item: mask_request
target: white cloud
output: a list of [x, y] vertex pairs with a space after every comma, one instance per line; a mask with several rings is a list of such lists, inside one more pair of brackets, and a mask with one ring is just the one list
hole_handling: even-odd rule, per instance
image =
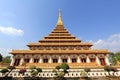
[[0, 54], [2, 54], [4, 56], [12, 56], [8, 53], [11, 52], [12, 49], [8, 48], [0, 48]]
[[116, 34], [112, 35], [106, 39], [105, 40], [99, 39], [98, 41], [94, 42], [94, 46], [91, 48], [96, 49], [107, 49], [112, 52], [116, 52], [120, 51], [120, 33], [118, 34]]
[[4, 34], [10, 35], [21, 36], [24, 34], [23, 30], [14, 28], [12, 27], [6, 27], [0, 26], [0, 32]]

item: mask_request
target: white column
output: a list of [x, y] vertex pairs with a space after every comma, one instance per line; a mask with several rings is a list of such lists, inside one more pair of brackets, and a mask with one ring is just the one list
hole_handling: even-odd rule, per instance
[[79, 54], [77, 58], [77, 63], [80, 63], [80, 59]]
[[13, 55], [10, 66], [14, 66], [14, 62], [15, 62], [14, 56]]
[[110, 65], [108, 58], [108, 53], [105, 57], [105, 61], [107, 65]]
[[58, 63], [62, 63], [61, 55], [60, 57], [59, 55]]
[[90, 60], [88, 56], [86, 58], [87, 63], [90, 63]]
[[52, 57], [50, 55], [49, 62], [50, 63], [52, 63]]
[[23, 56], [20, 61], [20, 65], [23, 65], [24, 61], [24, 60]]
[[33, 57], [31, 57], [30, 62], [31, 63], [33, 63]]
[[69, 55], [68, 58], [68, 63], [71, 63], [71, 59]]
[[96, 61], [100, 67], [100, 64], [101, 66], [99, 59], [97, 55], [96, 57]]
[[39, 63], [43, 63], [43, 60], [41, 56], [40, 55]]

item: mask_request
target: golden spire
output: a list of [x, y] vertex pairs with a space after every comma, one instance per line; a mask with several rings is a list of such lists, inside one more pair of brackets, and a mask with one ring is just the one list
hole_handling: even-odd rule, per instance
[[58, 21], [57, 20], [57, 25], [63, 25], [61, 13], [61, 10], [59, 10]]

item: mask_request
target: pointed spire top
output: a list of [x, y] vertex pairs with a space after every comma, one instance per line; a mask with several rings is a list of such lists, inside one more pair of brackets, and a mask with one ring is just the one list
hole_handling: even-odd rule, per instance
[[58, 25], [63, 25], [62, 19], [61, 10], [59, 9], [58, 19], [57, 24]]
[[59, 9], [59, 17], [63, 17], [61, 15], [61, 9]]

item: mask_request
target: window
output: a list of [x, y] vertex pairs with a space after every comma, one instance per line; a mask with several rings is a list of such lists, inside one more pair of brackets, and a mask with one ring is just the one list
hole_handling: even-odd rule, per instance
[[25, 59], [24, 61], [27, 63], [29, 63], [30, 59]]
[[53, 63], [58, 63], [58, 59], [53, 59]]
[[38, 63], [39, 61], [39, 59], [34, 59], [34, 63]]
[[90, 62], [95, 62], [95, 58], [90, 58]]
[[72, 63], [76, 63], [77, 62], [76, 58], [73, 58], [72, 61]]
[[63, 64], [64, 63], [67, 63], [67, 59], [62, 59]]
[[82, 63], [86, 63], [86, 58], [82, 58], [81, 61]]
[[43, 59], [43, 63], [48, 63], [48, 59]]

